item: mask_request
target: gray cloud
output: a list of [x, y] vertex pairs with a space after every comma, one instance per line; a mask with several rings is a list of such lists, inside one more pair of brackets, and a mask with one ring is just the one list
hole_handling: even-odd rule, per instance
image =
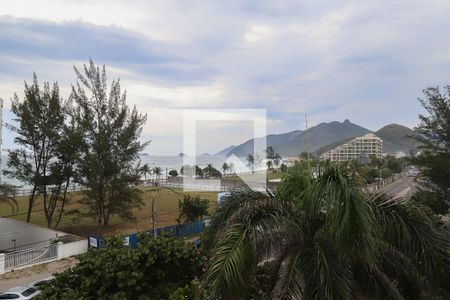
[[[11, 85], [20, 84], [35, 70], [68, 83], [74, 78], [70, 66], [85, 61], [90, 57], [115, 69], [125, 82], [139, 90], [129, 90], [129, 100], [143, 107], [157, 106], [174, 108], [195, 107], [266, 107], [271, 120], [268, 132], [280, 132], [300, 128], [304, 111], [309, 113], [312, 124], [326, 121], [350, 119], [354, 122], [374, 130], [390, 122], [396, 122], [411, 126], [415, 125], [420, 108], [416, 99], [427, 86], [447, 83], [450, 66], [450, 39], [448, 35], [450, 3], [443, 1], [335, 1], [331, 4], [327, 1], [221, 1], [213, 2], [193, 1], [189, 5], [175, 2], [135, 5], [142, 11], [148, 10], [148, 17], [127, 27], [125, 23], [96, 25], [88, 20], [51, 21], [51, 15], [39, 20], [32, 18], [0, 17], [0, 78]], [[166, 35], [168, 40], [160, 39]]]

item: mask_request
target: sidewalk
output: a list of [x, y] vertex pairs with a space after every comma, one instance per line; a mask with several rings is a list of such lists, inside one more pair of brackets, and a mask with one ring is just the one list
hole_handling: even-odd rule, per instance
[[9, 272], [0, 276], [0, 292], [3, 292], [13, 287], [20, 286], [25, 286], [30, 284], [35, 281], [51, 276], [52, 274], [61, 272], [75, 265], [79, 261], [75, 258], [72, 257], [64, 259], [44, 264], [38, 265], [23, 269], [15, 271]]

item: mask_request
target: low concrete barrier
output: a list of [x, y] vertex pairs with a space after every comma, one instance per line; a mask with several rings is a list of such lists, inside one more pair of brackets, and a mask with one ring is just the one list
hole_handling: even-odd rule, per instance
[[88, 251], [88, 239], [82, 239], [64, 243], [60, 241], [56, 244], [52, 244], [42, 247], [23, 250], [5, 254], [0, 252], [0, 275], [13, 270], [16, 270], [40, 264], [59, 260], [84, 253]]

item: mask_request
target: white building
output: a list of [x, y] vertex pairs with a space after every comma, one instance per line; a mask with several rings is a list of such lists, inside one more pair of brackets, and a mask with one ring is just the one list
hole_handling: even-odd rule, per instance
[[383, 140], [377, 136], [371, 133], [366, 134], [366, 135], [354, 138], [354, 139], [324, 153], [321, 156], [322, 159], [336, 162], [340, 162], [357, 159], [366, 158], [373, 156], [380, 158], [383, 152]]

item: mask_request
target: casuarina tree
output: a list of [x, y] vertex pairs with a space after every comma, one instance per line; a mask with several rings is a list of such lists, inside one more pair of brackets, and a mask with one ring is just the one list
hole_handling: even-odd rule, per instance
[[83, 129], [82, 150], [78, 162], [78, 181], [87, 187], [82, 203], [89, 208], [89, 214], [96, 218], [99, 225], [107, 225], [111, 215], [117, 214], [123, 219], [132, 219], [132, 209], [142, 205], [142, 194], [137, 187], [141, 173], [137, 161], [139, 152], [143, 150], [147, 143], [142, 143], [139, 138], [147, 116], [137, 112], [136, 107], [130, 109], [126, 102], [126, 93], [121, 89], [120, 80], [112, 80], [109, 88], [107, 79], [105, 66], [96, 66], [92, 60], [81, 70], [74, 67], [78, 79], [76, 85], [72, 87], [71, 99], [79, 106], [77, 118]]
[[419, 142], [418, 146], [421, 153], [414, 161], [418, 165], [422, 166], [422, 174], [427, 180], [428, 186], [417, 196], [424, 195], [428, 198], [434, 198], [440, 202], [442, 206], [450, 207], [450, 108], [450, 86], [448, 86], [442, 91], [438, 88], [429, 88], [424, 91], [424, 98], [419, 100], [428, 114], [420, 114], [419, 117], [421, 121], [419, 125], [415, 128], [415, 134], [413, 137]]
[[20, 148], [9, 151], [8, 157], [7, 168], [4, 172], [7, 176], [14, 178], [31, 187], [31, 192], [28, 197], [27, 222], [30, 221], [32, 210], [38, 197], [42, 195], [45, 216], [49, 227], [54, 223], [54, 212], [59, 211], [57, 221], [61, 219], [67, 195], [66, 191], [70, 183], [71, 171], [74, 160], [74, 154], [78, 148], [78, 140], [73, 139], [74, 130], [76, 126], [68, 116], [72, 103], [63, 101], [59, 94], [59, 88], [57, 83], [51, 85], [45, 82], [42, 89], [38, 83], [37, 77], [34, 73], [32, 85], [25, 84], [25, 96], [21, 101], [16, 93], [12, 101], [11, 110], [15, 116], [13, 124], [7, 124], [8, 128], [16, 134], [14, 141]]

